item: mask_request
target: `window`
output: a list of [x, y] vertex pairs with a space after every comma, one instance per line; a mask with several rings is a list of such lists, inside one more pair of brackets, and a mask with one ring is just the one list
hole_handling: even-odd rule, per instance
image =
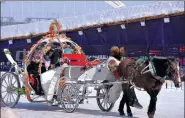
[[70, 42], [63, 42], [62, 44], [64, 45], [62, 46], [64, 50], [62, 51], [66, 54], [76, 54], [76, 49], [74, 45]]
[[51, 48], [60, 48], [61, 47], [60, 43], [56, 42], [54, 42], [51, 44]]

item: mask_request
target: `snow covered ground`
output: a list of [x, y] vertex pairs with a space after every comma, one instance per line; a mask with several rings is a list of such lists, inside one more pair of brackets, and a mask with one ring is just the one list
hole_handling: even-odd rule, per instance
[[[62, 109], [62, 108], [51, 106], [45, 105], [47, 104], [35, 103], [28, 103], [25, 98], [25, 96], [21, 97], [20, 101], [16, 106], [16, 107], [12, 109], [19, 117], [15, 117], [18, 118], [111, 118], [120, 117], [117, 111], [121, 97], [118, 99], [112, 111], [108, 112], [103, 112], [99, 109], [95, 99], [89, 99], [89, 103], [84, 103], [83, 105], [79, 105], [79, 108], [73, 113], [65, 113]], [[184, 118], [184, 90], [178, 89], [167, 89], [166, 90], [165, 85], [162, 90], [158, 96], [157, 108], [155, 116], [157, 118]], [[133, 108], [132, 109], [133, 114], [135, 118], [147, 118], [147, 110], [149, 102], [149, 95], [145, 92], [136, 90], [136, 93], [140, 102], [143, 105], [144, 109], [140, 110]], [[3, 116], [3, 113], [8, 113], [6, 112], [1, 112]], [[95, 92], [92, 93], [95, 94]]]

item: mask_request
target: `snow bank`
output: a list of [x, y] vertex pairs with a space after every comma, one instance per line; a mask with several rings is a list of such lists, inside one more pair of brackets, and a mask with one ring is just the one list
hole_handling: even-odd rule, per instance
[[[152, 4], [144, 5], [140, 5], [129, 7], [120, 8], [108, 11], [104, 11], [103, 13], [93, 13], [88, 15], [84, 15], [66, 18], [57, 19], [62, 23], [63, 29], [64, 30], [71, 29], [83, 26], [87, 26], [95, 24], [100, 24], [110, 22], [118, 21], [122, 20], [126, 20], [135, 18], [139, 18], [149, 16], [159, 15], [164, 14], [168, 14], [180, 12], [184, 11], [184, 2], [182, 1], [162, 1]], [[25, 36], [30, 34], [31, 32], [32, 34], [37, 33], [35, 34], [47, 32], [50, 24], [53, 20], [49, 20], [47, 21], [43, 21], [35, 22], [27, 24], [21, 24], [17, 25], [5, 26], [1, 27], [1, 39], [6, 38], [20, 36]]]
[[10, 108], [7, 108], [1, 107], [1, 118], [21, 118], [17, 113]]

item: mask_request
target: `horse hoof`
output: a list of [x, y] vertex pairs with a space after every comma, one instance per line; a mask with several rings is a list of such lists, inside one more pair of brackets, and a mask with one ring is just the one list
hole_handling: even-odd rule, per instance
[[133, 114], [132, 113], [128, 113], [128, 117], [133, 117]]
[[150, 113], [148, 115], [149, 118], [154, 118], [154, 115]]

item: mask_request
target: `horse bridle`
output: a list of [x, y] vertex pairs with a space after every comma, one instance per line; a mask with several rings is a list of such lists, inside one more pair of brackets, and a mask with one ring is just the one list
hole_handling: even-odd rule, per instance
[[[176, 67], [175, 68], [172, 68], [171, 64], [170, 65], [169, 64], [167, 69], [167, 73], [166, 73], [168, 77], [170, 77], [170, 78], [172, 77], [172, 78], [174, 78], [174, 76], [176, 76], [176, 73], [178, 73], [178, 68]], [[176, 82], [177, 84], [181, 84], [182, 82]], [[176, 81], [174, 79], [171, 80]], [[173, 75], [175, 75], [173, 76]], [[170, 75], [170, 76], [169, 76]]]

